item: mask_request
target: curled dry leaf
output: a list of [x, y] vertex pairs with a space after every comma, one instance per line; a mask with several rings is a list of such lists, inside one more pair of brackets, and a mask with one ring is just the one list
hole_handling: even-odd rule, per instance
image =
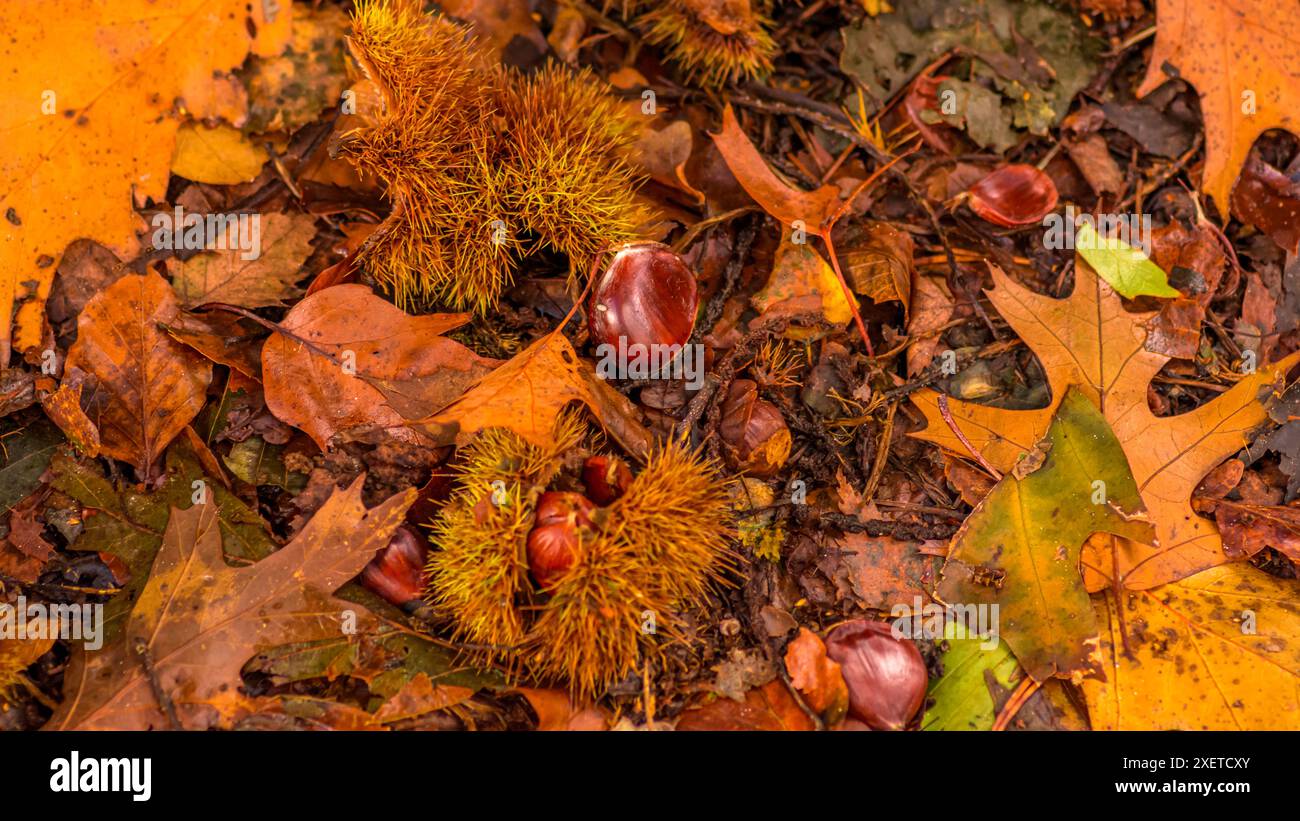
[[78, 320], [78, 338], [67, 355], [64, 382], [82, 386], [81, 407], [99, 433], [100, 453], [134, 464], [141, 478], [148, 479], [165, 448], [202, 409], [211, 377], [211, 365], [196, 353], [170, 338], [160, 327], [175, 320], [180, 308], [170, 287], [155, 275], [126, 275], [88, 303]]
[[809, 707], [819, 714], [828, 725], [835, 725], [847, 714], [849, 692], [839, 664], [828, 657], [825, 644], [816, 634], [805, 628], [800, 628], [799, 634], [786, 648], [785, 663], [792, 685], [802, 693]]
[[324, 450], [337, 433], [354, 428], [373, 427], [388, 430], [400, 439], [415, 441], [415, 434], [405, 428], [406, 422], [427, 416], [454, 401], [497, 364], [440, 335], [469, 321], [465, 314], [408, 315], [364, 286], [351, 284], [327, 288], [302, 300], [292, 308], [262, 349], [262, 368], [267, 406], [277, 418], [306, 432]]

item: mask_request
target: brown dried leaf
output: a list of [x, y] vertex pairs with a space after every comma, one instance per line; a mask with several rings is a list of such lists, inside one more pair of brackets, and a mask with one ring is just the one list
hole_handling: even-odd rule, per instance
[[202, 409], [211, 377], [211, 365], [202, 357], [168, 337], [160, 327], [175, 320], [180, 309], [173, 291], [161, 278], [153, 275], [126, 275], [89, 302], [78, 320], [78, 339], [67, 354], [64, 383], [83, 385], [82, 408], [99, 432], [101, 453], [133, 464], [143, 480], [152, 477], [152, 469], [167, 446]]

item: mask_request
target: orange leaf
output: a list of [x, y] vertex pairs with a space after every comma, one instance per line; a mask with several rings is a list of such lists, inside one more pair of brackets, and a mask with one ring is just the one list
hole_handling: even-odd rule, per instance
[[1198, 91], [1205, 122], [1206, 158], [1202, 185], [1226, 221], [1230, 205], [1230, 193], [1256, 138], [1271, 128], [1284, 128], [1300, 136], [1300, 50], [1300, 19], [1294, 6], [1285, 11], [1272, 0], [1157, 0], [1157, 36], [1139, 96], [1144, 96], [1168, 80], [1164, 67], [1169, 65]]
[[847, 712], [849, 701], [849, 691], [841, 671], [841, 665], [828, 657], [824, 642], [815, 634], [805, 628], [800, 628], [799, 635], [786, 647], [785, 664], [794, 687], [803, 693], [807, 704], [831, 725], [839, 722]]
[[741, 128], [730, 105], [724, 110], [722, 132], [710, 135], [732, 173], [755, 202], [786, 228], [791, 228], [796, 221], [802, 221], [803, 229], [815, 235], [840, 207], [840, 190], [834, 185], [826, 185], [810, 193], [793, 186], [778, 177], [768, 165]]
[[[251, 30], [283, 31], [277, 42], [266, 41], [268, 49], [282, 44], [288, 29], [289, 3], [283, 3], [274, 28], [263, 17], [263, 4], [237, 0], [174, 0], [163, 14], [151, 6], [117, 0], [48, 0], [35, 15], [24, 3], [0, 3], [0, 64], [6, 65], [6, 105], [0, 108], [0, 133], [5, 135], [5, 151], [0, 154], [0, 198], [9, 217], [0, 226], [0, 316], [10, 317], [22, 282], [36, 283], [17, 311], [12, 343], [21, 352], [41, 345], [42, 320], [56, 262], [69, 242], [82, 237], [103, 243], [125, 260], [137, 255], [139, 218], [132, 209], [132, 197], [162, 201], [166, 196], [171, 157], [180, 120], [175, 113], [178, 100], [196, 118], [226, 117], [238, 125], [244, 114], [242, 100], [232, 104], [228, 84], [214, 81], [214, 75], [240, 67], [251, 48]], [[10, 331], [0, 329], [0, 363], [9, 361]], [[69, 58], [75, 57], [75, 70], [68, 70]]]
[[389, 430], [397, 437], [413, 441], [419, 437], [404, 426], [451, 403], [497, 364], [440, 335], [469, 321], [465, 314], [408, 315], [361, 284], [344, 284], [318, 291], [295, 305], [263, 347], [262, 368], [267, 406], [277, 418], [306, 432], [324, 450], [336, 433], [350, 429], [371, 426]]

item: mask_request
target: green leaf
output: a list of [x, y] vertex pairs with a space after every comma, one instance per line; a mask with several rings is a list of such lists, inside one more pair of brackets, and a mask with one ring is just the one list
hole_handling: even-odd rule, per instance
[[0, 441], [3, 445], [0, 455], [0, 505], [5, 513], [40, 486], [40, 477], [47, 467], [56, 450], [67, 441], [57, 427], [42, 415], [28, 425], [21, 425], [8, 418], [0, 426]]
[[955, 534], [939, 591], [939, 598], [952, 606], [996, 605], [999, 631], [1028, 673], [1038, 680], [1096, 669], [1099, 633], [1079, 568], [1082, 545], [1092, 533], [1107, 532], [1151, 545], [1155, 537], [1121, 445], [1095, 405], [1074, 387], [1065, 395], [1044, 440], [995, 486]]
[[1090, 222], [1084, 222], [1077, 229], [1075, 239], [1076, 250], [1093, 269], [1122, 296], [1131, 299], [1141, 295], [1161, 297], [1180, 297], [1181, 293], [1168, 284], [1166, 273], [1140, 250], [1129, 245], [1119, 238], [1101, 237]]
[[926, 697], [933, 703], [925, 712], [922, 730], [991, 730], [997, 710], [990, 688], [992, 682], [1009, 693], [1018, 683], [1017, 671], [1019, 666], [1006, 643], [996, 638], [996, 645], [989, 647], [988, 640], [975, 637], [956, 638], [965, 634], [956, 623], [949, 621], [945, 626], [945, 643], [947, 647], [940, 657], [944, 675], [931, 681]]

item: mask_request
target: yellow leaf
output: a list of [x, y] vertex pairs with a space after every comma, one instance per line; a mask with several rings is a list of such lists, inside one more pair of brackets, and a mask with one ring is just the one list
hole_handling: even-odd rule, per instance
[[178, 130], [171, 169], [173, 174], [198, 182], [223, 185], [231, 185], [249, 181], [257, 177], [267, 159], [266, 150], [253, 144], [240, 130], [227, 125], [219, 125], [213, 128], [194, 123], [187, 123]]
[[[1122, 618], [1111, 591], [1094, 597], [1095, 610], [1102, 625], [1101, 650], [1106, 681], [1085, 679], [1082, 685], [1094, 730], [1300, 730], [1300, 607], [1300, 582], [1276, 578], [1245, 564], [1237, 563], [1213, 568], [1184, 580], [1149, 591], [1126, 592]], [[1125, 626], [1128, 633], [1127, 654], [1122, 636]]]

